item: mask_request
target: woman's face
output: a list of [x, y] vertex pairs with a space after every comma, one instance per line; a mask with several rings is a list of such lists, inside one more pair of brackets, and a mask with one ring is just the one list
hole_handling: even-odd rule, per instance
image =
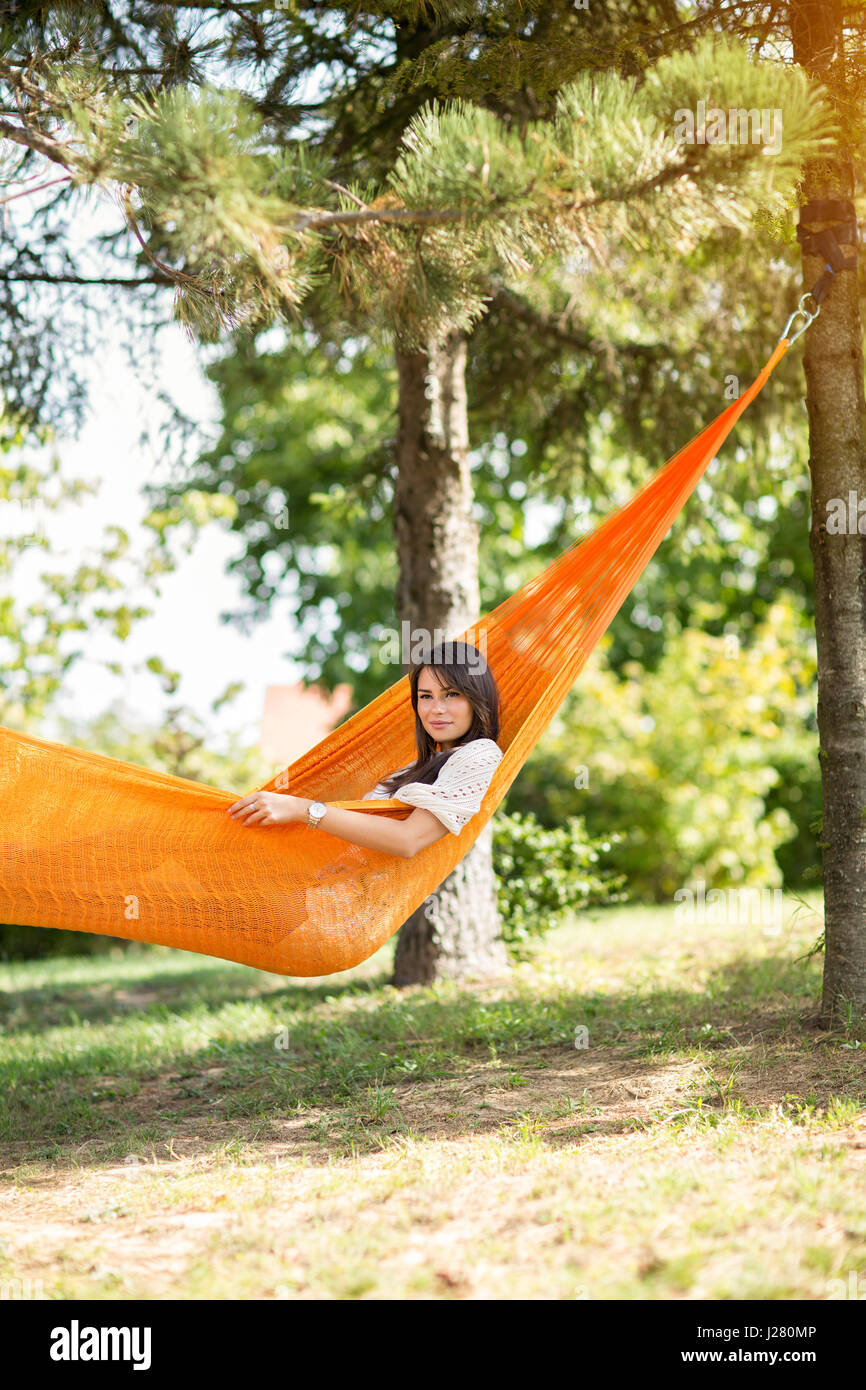
[[439, 672], [425, 666], [418, 681], [417, 696], [418, 715], [429, 735], [444, 749], [452, 746], [454, 742], [470, 729], [473, 719], [473, 709], [470, 700], [455, 688], [441, 685]]

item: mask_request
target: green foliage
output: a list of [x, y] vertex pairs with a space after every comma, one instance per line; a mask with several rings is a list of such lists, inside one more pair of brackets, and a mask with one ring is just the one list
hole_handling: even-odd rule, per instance
[[[14, 69], [4, 75], [19, 97], [20, 127], [38, 147], [46, 111], [69, 122], [70, 138], [52, 145], [56, 163], [67, 168], [72, 186], [110, 186], [148, 262], [176, 284], [174, 315], [204, 342], [214, 342], [222, 332], [291, 317], [318, 284], [332, 277], [387, 337], [418, 347], [448, 328], [468, 328], [483, 314], [492, 274], [513, 282], [548, 259], [667, 235], [682, 253], [722, 223], [745, 230], [758, 209], [779, 210], [794, 189], [802, 162], [830, 149], [836, 129], [823, 95], [799, 71], [753, 61], [745, 44], [707, 37], [690, 52], [665, 56], [639, 80], [611, 71], [582, 71], [558, 91], [552, 116], [514, 126], [499, 113], [458, 96], [446, 104], [428, 100], [405, 124], [395, 160], [379, 179], [346, 186], [338, 180], [340, 156], [325, 136], [310, 141], [284, 133], [277, 143], [251, 93], [235, 86], [173, 84], [130, 94], [116, 67], [103, 71], [99, 54], [86, 52], [57, 69], [46, 53], [30, 59], [46, 85], [18, 91]], [[708, 94], [720, 107], [780, 107], [786, 120], [782, 149], [771, 156], [758, 144], [681, 144], [672, 116]]]
[[387, 94], [433, 91], [444, 97], [462, 96], [524, 116], [542, 111], [564, 84], [585, 68], [615, 67], [632, 74], [651, 61], [644, 47], [650, 35], [659, 50], [663, 7], [650, 0], [633, 0], [627, 5], [604, 4], [582, 9], [572, 0], [499, 0], [495, 7], [477, 4], [474, 0], [417, 0], [398, 7], [417, 22], [435, 15], [437, 24], [426, 47], [397, 63]]
[[33, 960], [53, 957], [103, 955], [118, 947], [125, 949], [128, 943], [124, 940], [93, 933], [6, 924], [0, 923], [0, 961]]
[[234, 521], [238, 513], [237, 500], [223, 492], [207, 492], [188, 487], [178, 499], [176, 505], [164, 510], [152, 509], [143, 520], [143, 525], [154, 533], [156, 549], [153, 553], [161, 558], [171, 552], [167, 542], [170, 534], [176, 541], [180, 532], [178, 528], [183, 528], [184, 548], [187, 554], [191, 552], [200, 530], [212, 521], [223, 520]]
[[791, 879], [800, 879], [804, 861], [814, 862], [814, 842], [807, 827], [818, 800], [814, 699], [815, 647], [792, 603], [779, 601], [746, 646], [734, 633], [718, 638], [693, 630], [669, 634], [663, 656], [655, 672], [627, 666], [624, 680], [614, 675], [603, 661], [610, 638], [604, 639], [510, 792], [510, 807], [536, 810], [543, 823], [555, 825], [574, 814], [583, 813], [589, 833], [623, 836], [611, 857], [611, 867], [626, 874], [630, 891], [636, 896], [664, 901], [686, 881], [702, 877], [708, 886], [780, 886], [783, 876], [776, 853], [799, 832], [791, 811], [798, 813], [801, 863], [788, 865]]
[[[739, 140], [708, 144], [708, 171], [715, 170], [720, 178], [719, 194], [726, 205], [725, 187], [738, 170], [750, 195], [762, 203], [761, 190], [765, 191], [767, 209], [784, 209], [784, 190], [794, 190], [801, 176], [802, 150], [810, 146], [815, 154], [831, 152], [841, 131], [826, 89], [812, 81], [801, 68], [772, 62], [755, 62], [740, 38], [708, 36], [688, 50], [669, 54], [648, 69], [635, 109], [639, 118], [650, 113], [668, 130], [675, 127], [677, 110], [696, 110], [698, 101], [725, 111], [778, 110], [781, 118], [781, 139], [778, 153], [768, 148], [755, 160], [756, 145]], [[724, 220], [737, 215], [735, 206], [719, 209]]]
[[556, 926], [567, 909], [578, 911], [595, 905], [625, 901], [628, 894], [620, 891], [626, 879], [603, 867], [602, 859], [618, 842], [620, 837], [589, 837], [582, 818], [574, 815], [561, 826], [543, 828], [532, 811], [524, 815], [500, 812], [493, 821], [493, 861], [498, 880], [498, 898], [502, 922], [502, 934], [512, 956], [522, 957], [526, 943]]
[[[460, 100], [426, 105], [409, 123], [388, 182], [398, 207], [433, 210], [452, 219], [451, 225], [364, 229], [358, 254], [346, 265], [346, 275], [371, 315], [384, 315], [395, 334], [411, 344], [442, 332], [446, 326], [469, 328], [483, 313], [492, 273], [515, 282], [548, 259], [624, 245], [637, 249], [664, 235], [682, 255], [723, 224], [745, 230], [758, 210], [765, 214], [785, 209], [798, 180], [801, 161], [830, 148], [835, 128], [829, 106], [801, 72], [752, 62], [745, 47], [730, 40], [707, 39], [694, 52], [661, 59], [642, 85], [611, 73], [585, 72], [558, 92], [553, 117], [514, 131], [492, 112]], [[705, 96], [711, 74], [714, 99], [724, 109], [755, 105], [782, 109], [785, 121], [781, 150], [772, 156], [755, 143], [681, 144], [675, 138], [675, 112]]]

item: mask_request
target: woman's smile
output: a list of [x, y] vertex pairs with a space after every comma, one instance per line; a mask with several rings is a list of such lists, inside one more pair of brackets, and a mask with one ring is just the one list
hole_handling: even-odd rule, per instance
[[[440, 684], [438, 677], [428, 668], [423, 668], [417, 691], [417, 713], [427, 731], [442, 748], [449, 748], [471, 728], [473, 717], [473, 708], [468, 698], [459, 690], [450, 686]], [[441, 712], [436, 706], [447, 706], [451, 717], [444, 717], [444, 708]], [[447, 731], [448, 740], [443, 742], [441, 735]]]

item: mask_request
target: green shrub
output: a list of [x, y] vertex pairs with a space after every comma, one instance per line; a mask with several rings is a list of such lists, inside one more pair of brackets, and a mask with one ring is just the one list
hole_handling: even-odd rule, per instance
[[599, 864], [601, 857], [613, 848], [619, 836], [589, 838], [582, 817], [574, 816], [560, 826], [545, 829], [531, 812], [524, 815], [500, 812], [493, 821], [493, 865], [498, 878], [498, 896], [504, 940], [512, 955], [522, 957], [524, 944], [532, 937], [542, 935], [556, 925], [565, 909], [583, 909], [591, 905], [625, 901], [627, 894], [620, 891], [625, 879]]
[[0, 961], [29, 960], [57, 956], [78, 956], [103, 954], [118, 946], [126, 948], [129, 944], [128, 940], [86, 932], [78, 932], [58, 929], [6, 924], [0, 924]]
[[559, 710], [509, 793], [509, 810], [536, 812], [542, 824], [557, 825], [580, 813], [591, 836], [620, 836], [610, 866], [626, 875], [631, 895], [650, 901], [669, 901], [677, 888], [698, 877], [711, 886], [781, 886], [783, 866], [793, 883], [815, 859], [815, 841], [807, 826], [819, 810], [814, 640], [792, 602], [779, 600], [745, 645], [693, 629], [670, 633], [659, 667], [651, 672], [627, 662], [622, 680], [604, 663], [609, 637], [604, 639]]

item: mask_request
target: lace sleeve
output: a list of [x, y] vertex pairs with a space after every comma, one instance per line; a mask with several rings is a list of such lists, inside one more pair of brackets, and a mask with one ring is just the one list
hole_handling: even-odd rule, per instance
[[481, 739], [460, 747], [448, 760], [433, 784], [410, 782], [397, 789], [393, 798], [432, 812], [454, 835], [460, 833], [472, 816], [478, 812], [495, 770], [503, 755], [501, 749], [490, 739]]

